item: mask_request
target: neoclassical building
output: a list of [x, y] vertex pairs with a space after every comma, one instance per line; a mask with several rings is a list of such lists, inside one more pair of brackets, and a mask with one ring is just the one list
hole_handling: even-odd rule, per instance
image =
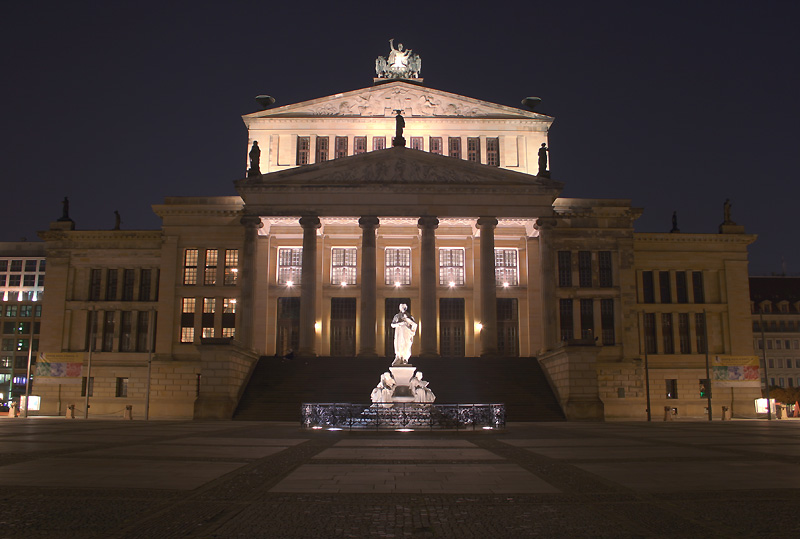
[[[40, 350], [50, 353], [75, 353], [84, 360], [83, 384], [40, 384], [43, 413], [61, 412], [90, 393], [92, 414], [116, 414], [127, 405], [149, 410], [149, 417], [230, 418], [260, 356], [362, 357], [376, 378], [392, 353], [390, 320], [403, 302], [420, 324], [412, 355], [431, 361], [482, 356], [490, 369], [493, 358], [513, 356], [540, 363], [567, 419], [645, 419], [648, 387], [652, 411], [660, 419], [666, 405], [683, 417], [701, 417], [707, 403], [697, 390], [706, 378], [706, 357], [719, 361], [753, 355], [746, 248], [755, 238], [727, 218], [717, 234], [635, 233], [633, 224], [642, 211], [627, 200], [560, 198], [563, 184], [539, 162], [553, 118], [536, 112], [495, 104], [422, 86], [422, 78], [378, 78], [371, 87], [244, 115], [248, 136], [248, 176], [234, 181], [238, 196], [169, 198], [152, 208], [164, 223], [158, 231], [82, 231], [63, 219], [41, 234], [47, 247], [48, 272]], [[736, 416], [753, 416], [758, 387], [729, 383], [713, 393], [713, 406], [730, 406]], [[392, 146], [400, 111], [405, 145]]]

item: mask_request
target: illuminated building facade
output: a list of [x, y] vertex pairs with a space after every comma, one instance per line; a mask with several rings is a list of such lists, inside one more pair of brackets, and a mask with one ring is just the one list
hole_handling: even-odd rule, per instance
[[[431, 361], [481, 356], [490, 369], [492, 357], [520, 356], [540, 363], [568, 419], [645, 418], [645, 351], [647, 355], [652, 410], [675, 407], [681, 416], [700, 417], [705, 409], [697, 385], [705, 376], [706, 351], [722, 356], [752, 355], [746, 248], [755, 238], [732, 224], [718, 234], [634, 233], [633, 224], [642, 211], [626, 200], [561, 198], [562, 183], [550, 178], [549, 163], [541, 163], [553, 117], [423, 87], [419, 79], [381, 81], [372, 87], [247, 114], [249, 174], [235, 183], [238, 197], [171, 197], [152, 208], [163, 219], [160, 231], [79, 231], [60, 221], [41, 234], [47, 245], [49, 272], [41, 349], [52, 352], [87, 352], [93, 346], [93, 377], [82, 385], [92, 393], [92, 413], [116, 413], [125, 403], [141, 410], [149, 389], [150, 417], [230, 418], [259, 357], [272, 355], [362, 357], [375, 377], [392, 354], [390, 319], [404, 302], [420, 324], [412, 355]], [[732, 406], [737, 416], [753, 415], [754, 388], [730, 388], [714, 404]], [[42, 410], [56, 413], [82, 398], [76, 387], [42, 391]], [[398, 110], [403, 114], [405, 146], [393, 146]], [[155, 349], [150, 356], [148, 330], [153, 320]], [[261, 155], [251, 155], [256, 142]]]

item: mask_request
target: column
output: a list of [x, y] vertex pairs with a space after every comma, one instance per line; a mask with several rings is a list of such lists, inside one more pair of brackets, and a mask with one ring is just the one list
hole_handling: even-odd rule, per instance
[[418, 319], [421, 332], [421, 357], [434, 357], [438, 355], [436, 330], [437, 326], [436, 290], [437, 284], [437, 256], [435, 242], [435, 231], [439, 223], [437, 217], [425, 216], [418, 219], [418, 227], [421, 231], [420, 300], [420, 309]]
[[497, 327], [496, 294], [495, 259], [494, 246], [494, 230], [499, 221], [493, 217], [482, 217], [477, 221], [477, 225], [480, 230], [480, 272], [481, 321], [482, 326], [481, 333], [481, 357], [493, 356], [497, 355]]
[[371, 358], [378, 357], [376, 350], [376, 302], [377, 292], [376, 269], [376, 230], [380, 224], [376, 216], [364, 216], [359, 219], [359, 225], [362, 229], [361, 270], [361, 306], [360, 329], [360, 342], [359, 357], [367, 357]]
[[[256, 257], [256, 242], [258, 231], [263, 225], [259, 216], [253, 215], [244, 215], [240, 221], [245, 229], [244, 246], [242, 256], [240, 280], [241, 293], [238, 299], [239, 323], [239, 330], [236, 338], [248, 349], [253, 349], [253, 325], [254, 307], [253, 300], [254, 296]], [[224, 258], [218, 263], [219, 267], [224, 265]], [[220, 303], [219, 308], [223, 307]]]
[[556, 273], [555, 264], [555, 255], [553, 249], [551, 236], [556, 223], [555, 219], [539, 218], [534, 226], [539, 232], [539, 246], [541, 266], [541, 304], [543, 328], [544, 346], [545, 350], [552, 350], [559, 341], [557, 329], [558, 302], [555, 295], [556, 286], [555, 277]]
[[317, 244], [316, 231], [321, 226], [318, 216], [304, 216], [298, 221], [303, 230], [303, 243], [301, 281], [301, 292], [299, 330], [299, 346], [298, 355], [308, 357], [316, 356], [315, 344], [316, 340], [315, 328], [317, 275], [316, 266], [316, 248]]

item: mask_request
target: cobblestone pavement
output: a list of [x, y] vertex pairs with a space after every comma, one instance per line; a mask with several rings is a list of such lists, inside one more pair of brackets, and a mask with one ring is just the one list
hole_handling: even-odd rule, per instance
[[0, 538], [197, 538], [454, 537], [458, 538], [557, 537], [800, 537], [796, 505], [800, 495], [800, 421], [755, 421], [647, 423], [570, 423], [510, 424], [505, 431], [453, 432], [387, 432], [307, 431], [288, 423], [30, 419], [0, 419]]

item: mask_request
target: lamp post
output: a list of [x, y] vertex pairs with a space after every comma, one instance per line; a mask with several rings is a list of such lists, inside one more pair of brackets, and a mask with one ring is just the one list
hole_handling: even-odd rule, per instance
[[[650, 394], [649, 373], [649, 369], [647, 347], [647, 338], [645, 334], [643, 352], [644, 350], [644, 360], [645, 378], [646, 400], [646, 405], [647, 421], [650, 422], [651, 420], [651, 407]], [[642, 312], [642, 323], [640, 327], [643, 328], [644, 324], [643, 323], [645, 314], [646, 313]]]
[[760, 313], [761, 336], [762, 336], [761, 342], [762, 344], [762, 355], [764, 363], [764, 372], [766, 393], [767, 407], [767, 419], [771, 420], [770, 391], [769, 385], [768, 368], [767, 360], [766, 355], [766, 345], [764, 323], [763, 317], [763, 313]]
[[32, 357], [33, 341], [35, 325], [35, 317], [32, 316], [31, 321], [30, 336], [28, 348], [27, 368], [26, 377], [25, 405], [23, 412], [23, 417], [28, 418], [28, 413], [30, 394], [31, 385], [30, 381], [31, 373]]
[[153, 307], [149, 312], [148, 337], [148, 362], [146, 386], [146, 394], [144, 410], [144, 416], [145, 420], [149, 420], [149, 410], [151, 386], [152, 360], [154, 343], [153, 344], [153, 339], [155, 319], [155, 315], [156, 311]]
[[705, 347], [705, 358], [706, 380], [708, 385], [706, 393], [707, 399], [708, 421], [712, 421], [711, 392], [711, 384], [709, 362], [709, 343], [707, 326], [708, 328], [708, 321], [705, 309], [703, 311], [703, 323]]
[[91, 368], [92, 352], [95, 345], [95, 332], [96, 312], [93, 306], [89, 312], [90, 336], [89, 340], [87, 364], [87, 371], [85, 389], [84, 419], [88, 419], [89, 401], [91, 385]]

